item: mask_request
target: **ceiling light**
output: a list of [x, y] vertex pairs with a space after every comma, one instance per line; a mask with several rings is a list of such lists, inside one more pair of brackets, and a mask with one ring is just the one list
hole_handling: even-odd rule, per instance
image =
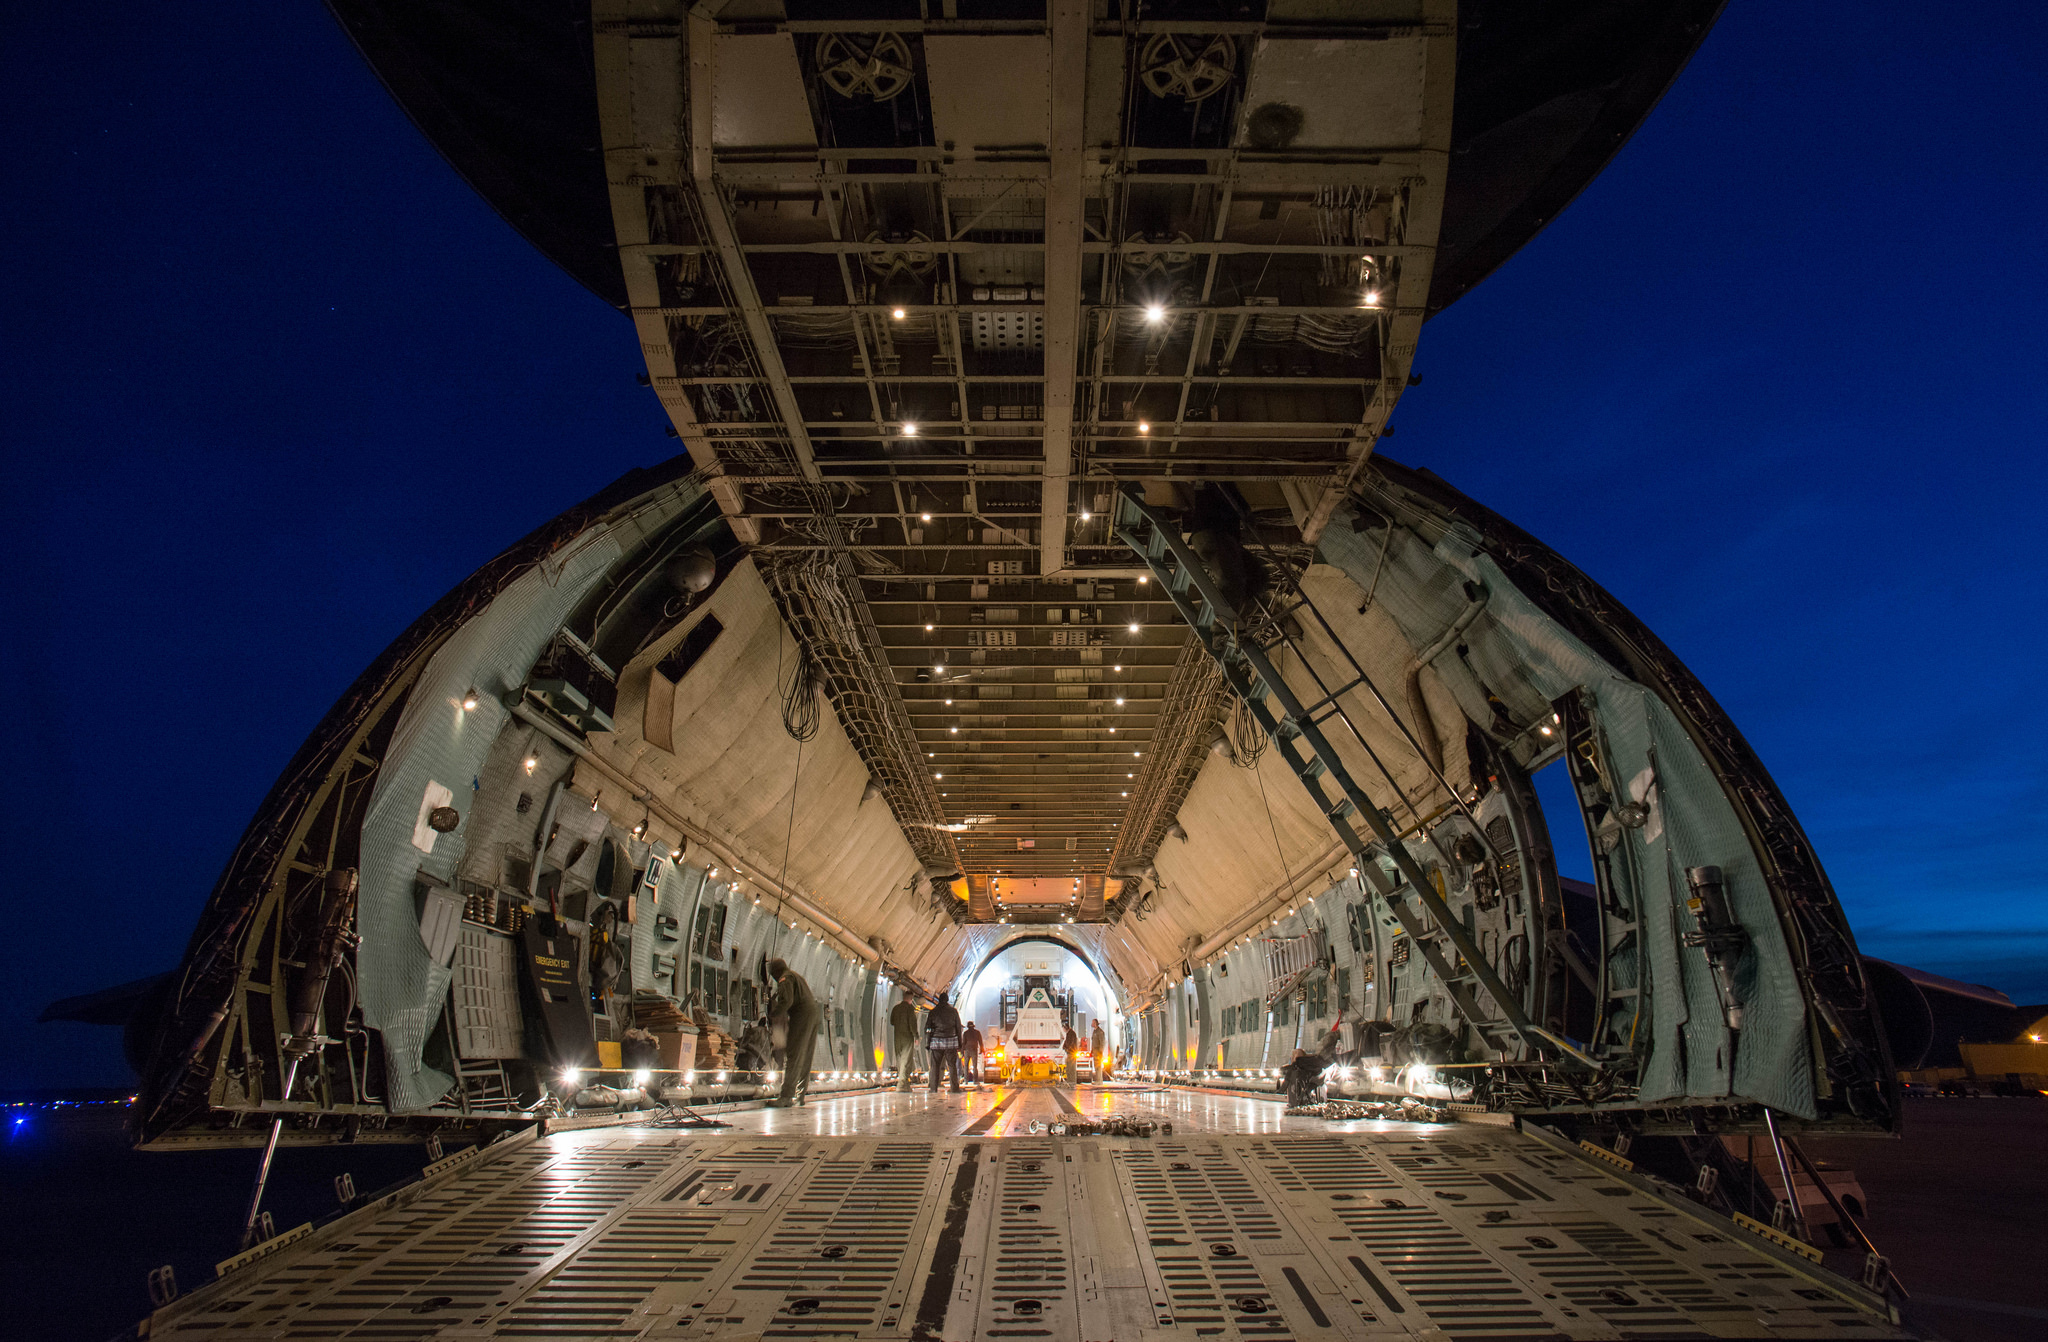
[[1141, 757], [1142, 752], [1134, 750], [1132, 753], [1134, 758]]
[[1128, 791], [1120, 791], [1120, 797], [1128, 798]]
[[1369, 308], [1379, 306], [1380, 296], [1377, 290], [1369, 290], [1363, 295], [1362, 305]]
[[932, 632], [935, 628], [935, 624], [927, 622], [924, 626], [926, 632]]
[[1112, 725], [1108, 730], [1110, 734], [1114, 734], [1118, 729]]
[[1127, 773], [1127, 778], [1134, 778], [1135, 776], [1134, 772], [1130, 773]]
[[1125, 699], [1121, 697], [1115, 698], [1115, 704], [1120, 707], [1125, 705]]
[[913, 422], [905, 422], [902, 429], [903, 436], [909, 437], [918, 435], [918, 426]]
[[920, 515], [922, 521], [928, 523], [932, 521], [932, 514], [928, 512], [922, 512]]
[[944, 673], [945, 668], [943, 663], [935, 663], [933, 669], [935, 673], [942, 674]]
[[1079, 514], [1080, 521], [1086, 522], [1092, 520], [1092, 514], [1088, 509], [1083, 509]]
[[906, 310], [900, 307], [892, 308], [892, 318], [898, 320], [903, 320], [906, 316]]
[[1165, 313], [1164, 306], [1153, 304], [1145, 307], [1145, 318], [1150, 323], [1156, 324], [1163, 320]]
[[943, 780], [944, 776], [942, 772], [938, 772], [933, 775], [936, 780]]
[[957, 734], [959, 730], [957, 726], [949, 728], [949, 734]]
[[1128, 625], [1128, 631], [1134, 635], [1140, 633], [1140, 624], [1134, 621]]
[[1120, 674], [1124, 668], [1123, 668], [1122, 664], [1115, 664], [1113, 667], [1113, 671]]
[[480, 701], [480, 696], [478, 690], [472, 686], [467, 691], [461, 701], [461, 707], [468, 712], [476, 709]]
[[947, 706], [951, 706], [955, 701], [949, 697], [944, 701]]
[[1151, 426], [1145, 421], [1140, 421], [1137, 427], [1139, 434], [1149, 434]]
[[526, 773], [530, 774], [534, 772], [539, 763], [538, 757], [534, 755], [528, 755], [523, 762], [523, 766]]

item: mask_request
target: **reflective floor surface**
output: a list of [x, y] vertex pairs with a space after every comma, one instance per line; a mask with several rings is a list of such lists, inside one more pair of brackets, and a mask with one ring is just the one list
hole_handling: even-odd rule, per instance
[[[1489, 1125], [1332, 1124], [1282, 1115], [1275, 1101], [1202, 1092], [1083, 1087], [875, 1094], [827, 1099], [800, 1109], [731, 1113], [729, 1129], [614, 1127], [513, 1138], [282, 1247], [151, 1317], [151, 1339], [859, 1339], [1069, 1342], [1178, 1337], [1281, 1342], [1387, 1338], [1447, 1339], [1901, 1337], [1874, 1298], [1686, 1202], [1682, 1206], [1564, 1144]], [[1150, 1138], [1050, 1135], [1046, 1123], [1118, 1113], [1174, 1124]]]
[[947, 1137], [966, 1136], [1009, 1137], [1032, 1134], [1061, 1119], [1095, 1120], [1120, 1115], [1173, 1126], [1176, 1133], [1252, 1134], [1397, 1129], [1408, 1130], [1409, 1124], [1370, 1122], [1332, 1124], [1320, 1119], [1286, 1117], [1277, 1099], [1114, 1083], [1100, 1087], [987, 1086], [957, 1095], [918, 1088], [906, 1094], [893, 1091], [816, 1100], [796, 1109], [746, 1110], [715, 1115], [738, 1131], [783, 1136]]

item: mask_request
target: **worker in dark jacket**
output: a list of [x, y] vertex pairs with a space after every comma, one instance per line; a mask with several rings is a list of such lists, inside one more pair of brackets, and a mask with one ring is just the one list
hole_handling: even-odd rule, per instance
[[1335, 1062], [1340, 1047], [1342, 1015], [1341, 1010], [1337, 1019], [1323, 1036], [1316, 1051], [1312, 1053], [1298, 1048], [1283, 1072], [1279, 1088], [1286, 1094], [1288, 1108], [1314, 1103], [1325, 1073]]
[[974, 1022], [969, 1021], [961, 1037], [961, 1065], [969, 1083], [978, 1084], [982, 1081], [982, 1071], [980, 1055], [983, 1047], [983, 1039]]
[[1095, 1059], [1095, 1078], [1098, 1082], [1107, 1079], [1109, 1059], [1106, 1034], [1099, 1019], [1091, 1018], [1091, 1050]]
[[962, 1028], [959, 1013], [948, 1002], [946, 993], [936, 993], [933, 1007], [927, 1016], [925, 1026], [926, 1046], [929, 1054], [930, 1092], [938, 1092], [941, 1074], [950, 1074], [950, 1091], [954, 1094], [962, 1094], [959, 1067]]
[[918, 1016], [915, 1004], [906, 997], [896, 1003], [890, 1013], [892, 1040], [898, 1075], [895, 1089], [900, 1092], [911, 1091], [919, 1038]]
[[1071, 1082], [1077, 1074], [1077, 1060], [1082, 1044], [1080, 1037], [1071, 1025], [1066, 1028], [1063, 1043], [1063, 1049], [1066, 1060], [1066, 1077]]
[[790, 1107], [801, 1102], [800, 1094], [807, 1095], [816, 1040], [822, 1021], [822, 1013], [807, 981], [779, 958], [768, 961], [768, 977], [776, 985], [768, 1015], [787, 1019], [786, 1058], [779, 1097], [767, 1102], [769, 1107]]

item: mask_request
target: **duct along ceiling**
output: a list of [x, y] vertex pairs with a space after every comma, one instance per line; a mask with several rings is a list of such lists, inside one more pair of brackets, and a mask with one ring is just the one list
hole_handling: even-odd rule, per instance
[[[275, 1085], [234, 1069], [236, 952], [312, 872], [360, 872], [360, 1018], [387, 1102], [432, 1107], [460, 1068], [436, 1019], [453, 971], [427, 929], [441, 887], [571, 914], [547, 887], [616, 908], [681, 922], [719, 902], [761, 956], [798, 937], [863, 972], [943, 988], [1020, 934], [1064, 936], [1141, 1012], [1178, 986], [1208, 991], [1252, 942], [1350, 924], [1356, 989], [1347, 1009], [1454, 1038], [1498, 1109], [1770, 1106], [1808, 1120], [1890, 1125], [1896, 1103], [1868, 988], [1827, 878], [1767, 774], [1711, 698], [1651, 633], [1563, 558], [1441, 482], [1379, 455], [1428, 314], [1474, 283], [1580, 187], [1670, 80], [1712, 13], [1688, 6], [1498, 8], [1428, 0], [1332, 17], [1321, 4], [1182, 5], [1139, 16], [1085, 3], [959, 7], [961, 18], [861, 17], [861, 8], [596, 3], [589, 17], [471, 17], [532, 60], [498, 71], [420, 36], [418, 14], [336, 6], [399, 96], [528, 235], [630, 311], [657, 398], [689, 456], [630, 478], [511, 549], [418, 622], [339, 704], [273, 793], [210, 903], [152, 1064], [152, 1115], [235, 1112], [276, 1102]], [[527, 110], [553, 128], [515, 174], [501, 159], [520, 133], [483, 94], [517, 75], [554, 91]], [[1596, 890], [1568, 909], [1551, 845], [1589, 844]], [[1545, 816], [1529, 779], [1543, 767], [1568, 773], [1580, 813]], [[561, 119], [588, 112], [603, 153], [563, 168]], [[609, 277], [590, 255], [589, 174], [601, 166]], [[697, 892], [681, 907], [661, 882], [687, 869]]]

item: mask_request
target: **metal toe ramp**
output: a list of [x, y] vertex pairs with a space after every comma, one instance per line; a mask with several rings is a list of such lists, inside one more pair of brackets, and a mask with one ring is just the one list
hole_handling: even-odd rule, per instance
[[619, 1131], [548, 1138], [469, 1166], [408, 1202], [364, 1209], [156, 1313], [146, 1329], [151, 1338], [374, 1339], [898, 1338], [929, 1342], [1003, 1338], [1043, 1340], [1432, 1338], [1439, 1339], [1901, 1337], [1879, 1299], [1702, 1211], [1687, 1211], [1565, 1148], [1496, 1128], [1428, 1129], [1395, 1124], [1377, 1132], [1274, 1137], [934, 1139], [768, 1138]]

